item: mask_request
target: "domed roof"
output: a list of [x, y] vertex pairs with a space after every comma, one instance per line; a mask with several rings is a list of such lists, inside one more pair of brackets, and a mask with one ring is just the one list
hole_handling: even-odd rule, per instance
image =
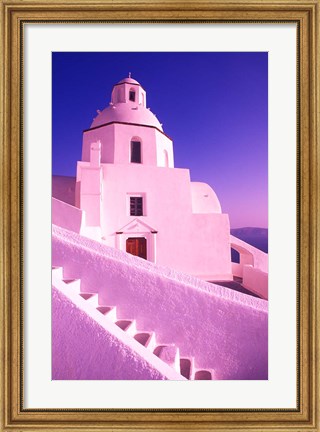
[[220, 202], [215, 192], [211, 187], [211, 186], [205, 183], [201, 182], [191, 182], [192, 202], [193, 208], [193, 212], [198, 213], [222, 213]]
[[[104, 110], [98, 113], [97, 117], [95, 117], [90, 127], [90, 129], [114, 122], [149, 126], [154, 127], [163, 132], [162, 126], [157, 118], [146, 106], [145, 92], [142, 88], [138, 81], [134, 80], [129, 73], [129, 77], [123, 79], [116, 84], [113, 88], [111, 99], [112, 101]], [[139, 85], [138, 86], [136, 102], [129, 99], [128, 91], [124, 89], [125, 84]]]
[[103, 110], [98, 115], [93, 121], [90, 128], [94, 128], [101, 125], [112, 122], [129, 123], [151, 126], [163, 131], [162, 127], [159, 121], [155, 115], [148, 109], [140, 105], [132, 106], [132, 104], [120, 103], [116, 103], [118, 104], [111, 105]]
[[140, 85], [140, 83], [132, 78], [130, 77], [126, 77], [128, 78], [125, 78], [118, 82], [118, 83], [115, 85], [124, 83], [135, 84]]

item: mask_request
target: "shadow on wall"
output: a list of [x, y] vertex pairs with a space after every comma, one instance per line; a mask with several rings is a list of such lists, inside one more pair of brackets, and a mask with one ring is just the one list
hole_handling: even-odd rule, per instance
[[240, 263], [240, 255], [238, 251], [232, 248], [231, 249], [231, 261], [234, 263]]
[[75, 191], [76, 179], [75, 177], [59, 176], [52, 176], [52, 197], [64, 202], [73, 206], [75, 205]]

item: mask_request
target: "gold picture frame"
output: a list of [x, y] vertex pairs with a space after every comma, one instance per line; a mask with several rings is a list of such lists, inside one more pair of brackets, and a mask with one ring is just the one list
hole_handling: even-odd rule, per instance
[[[197, 431], [230, 430], [245, 431], [320, 431], [319, 408], [320, 404], [319, 389], [319, 307], [320, 281], [319, 277], [320, 255], [319, 217], [320, 213], [319, 160], [319, 5], [319, 0], [265, 0], [258, 2], [254, 0], [240, 0], [234, 3], [228, 0], [184, 1], [103, 0], [93, 2], [89, 0], [1, 0], [1, 90], [1, 171], [1, 253], [1, 277], [0, 316], [1, 356], [0, 360], [1, 396], [0, 429], [6, 431], [34, 431], [65, 430], [72, 431], [157, 430], [176, 431], [180, 430]], [[130, 409], [117, 410], [113, 409], [25, 409], [23, 405], [23, 289], [24, 285], [23, 262], [23, 58], [23, 24], [31, 21], [40, 23], [59, 22], [185, 22], [296, 22], [298, 35], [298, 56], [297, 60], [298, 82], [297, 90], [298, 150], [297, 164], [298, 170], [298, 225], [297, 239], [298, 275], [297, 320], [298, 324], [297, 359], [298, 397], [296, 409], [211, 409], [138, 410]]]

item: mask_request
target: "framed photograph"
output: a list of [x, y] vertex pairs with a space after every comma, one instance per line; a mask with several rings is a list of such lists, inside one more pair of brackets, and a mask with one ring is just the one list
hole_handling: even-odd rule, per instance
[[104, 2], [93, 4], [86, 1], [64, 2], [1, 2], [3, 31], [2, 43], [1, 190], [2, 235], [1, 332], [1, 426], [3, 430], [202, 430], [319, 430], [319, 343], [317, 337], [319, 325], [319, 175], [319, 35], [319, 2], [241, 2], [236, 5], [226, 2]]
[[[162, 378], [174, 380], [264, 380], [268, 378], [268, 259], [267, 210], [268, 54], [263, 52], [53, 52], [52, 57], [53, 108], [52, 247], [53, 287], [52, 318], [52, 380], [80, 379], [157, 380]], [[80, 124], [88, 125], [83, 132], [81, 161], [75, 161], [80, 149], [78, 134], [66, 144], [66, 125], [75, 132]], [[74, 304], [81, 316], [91, 317], [91, 325], [81, 325], [74, 313]], [[84, 85], [90, 90], [76, 106], [73, 102], [83, 90]], [[143, 85], [124, 71], [132, 66]], [[105, 331], [104, 341], [96, 340], [97, 326]], [[104, 86], [110, 87], [110, 100], [104, 101]], [[246, 163], [253, 160], [256, 168], [247, 173]], [[90, 107], [100, 103], [106, 105], [95, 112]], [[78, 119], [85, 106], [88, 111], [83, 120]], [[157, 105], [157, 117], [150, 109]], [[239, 203], [239, 190], [244, 192]], [[100, 259], [104, 266], [96, 268]], [[70, 315], [75, 327], [71, 330]]]

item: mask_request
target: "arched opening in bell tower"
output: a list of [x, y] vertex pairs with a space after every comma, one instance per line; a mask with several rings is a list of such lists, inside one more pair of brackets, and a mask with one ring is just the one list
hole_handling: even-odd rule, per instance
[[135, 89], [131, 88], [130, 87], [129, 94], [129, 100], [133, 102], [137, 101], [136, 100], [136, 93]]

